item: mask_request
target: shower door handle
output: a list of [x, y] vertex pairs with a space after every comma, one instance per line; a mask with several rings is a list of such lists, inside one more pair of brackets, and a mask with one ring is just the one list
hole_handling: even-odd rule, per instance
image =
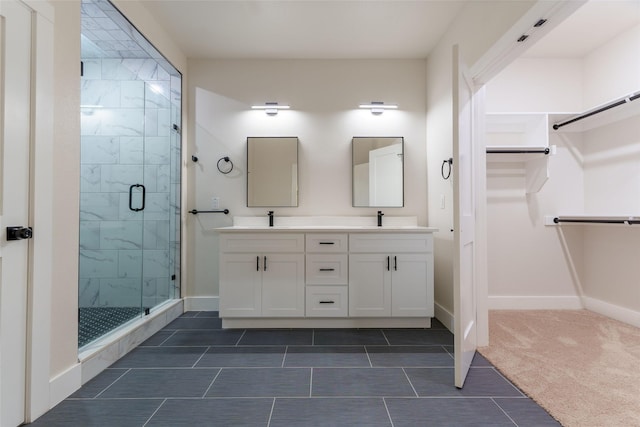
[[[146, 193], [146, 189], [144, 185], [140, 184], [135, 184], [130, 186], [129, 191], [129, 209], [136, 212], [144, 210], [145, 206]], [[134, 208], [133, 205], [133, 189], [136, 188], [141, 188], [142, 190], [142, 202], [140, 207], [138, 208]]]

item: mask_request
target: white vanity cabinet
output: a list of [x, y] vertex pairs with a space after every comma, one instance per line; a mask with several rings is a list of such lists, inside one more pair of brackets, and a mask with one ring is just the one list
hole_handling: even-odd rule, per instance
[[344, 233], [335, 234], [331, 233], [308, 233], [306, 239], [306, 317], [346, 317], [348, 313], [348, 235]]
[[433, 239], [431, 234], [400, 234], [365, 233], [350, 235], [349, 274], [349, 317], [434, 317], [433, 287]]
[[260, 234], [222, 234], [220, 242], [220, 317], [304, 317], [305, 292], [304, 235], [296, 233]]
[[433, 284], [433, 229], [427, 227], [392, 225], [380, 228], [374, 225], [356, 226], [309, 226], [301, 225], [268, 227], [263, 225], [220, 228], [219, 310], [223, 328], [327, 328], [358, 327], [368, 328], [429, 327], [434, 313]]

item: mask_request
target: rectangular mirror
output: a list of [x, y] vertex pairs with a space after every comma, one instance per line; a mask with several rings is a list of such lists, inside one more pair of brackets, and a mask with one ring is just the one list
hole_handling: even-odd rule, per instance
[[403, 150], [404, 142], [403, 137], [354, 137], [352, 141], [353, 191], [353, 207], [404, 207], [403, 171]]
[[298, 207], [298, 137], [247, 137], [247, 207]]

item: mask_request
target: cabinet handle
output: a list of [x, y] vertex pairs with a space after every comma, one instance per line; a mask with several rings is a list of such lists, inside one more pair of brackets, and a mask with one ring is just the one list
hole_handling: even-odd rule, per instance
[[336, 302], [334, 301], [328, 300], [326, 301], [323, 300], [319, 301], [319, 304], [333, 304]]
[[256, 271], [259, 271], [259, 256], [256, 256]]
[[333, 268], [320, 268], [319, 270], [322, 272], [335, 271], [335, 269]]
[[397, 256], [394, 256], [394, 270], [397, 271]]
[[333, 245], [336, 243], [334, 242], [319, 242], [320, 245]]
[[390, 256], [387, 256], [387, 271], [390, 271]]
[[267, 258], [268, 257], [264, 256], [264, 261], [263, 263], [264, 271], [267, 271]]

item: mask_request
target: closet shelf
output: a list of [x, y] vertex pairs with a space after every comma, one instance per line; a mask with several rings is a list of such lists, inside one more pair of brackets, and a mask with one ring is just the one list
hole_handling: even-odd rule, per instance
[[548, 117], [545, 113], [487, 113], [486, 118], [486, 160], [488, 165], [500, 163], [523, 163], [525, 171], [525, 190], [527, 194], [539, 192], [549, 177], [549, 154], [555, 154], [555, 146], [549, 146]]
[[640, 225], [640, 216], [620, 216], [598, 215], [568, 215], [566, 216], [559, 215], [555, 216], [544, 216], [544, 224], [548, 226], [554, 226], [568, 224], [613, 224], [636, 225]]

